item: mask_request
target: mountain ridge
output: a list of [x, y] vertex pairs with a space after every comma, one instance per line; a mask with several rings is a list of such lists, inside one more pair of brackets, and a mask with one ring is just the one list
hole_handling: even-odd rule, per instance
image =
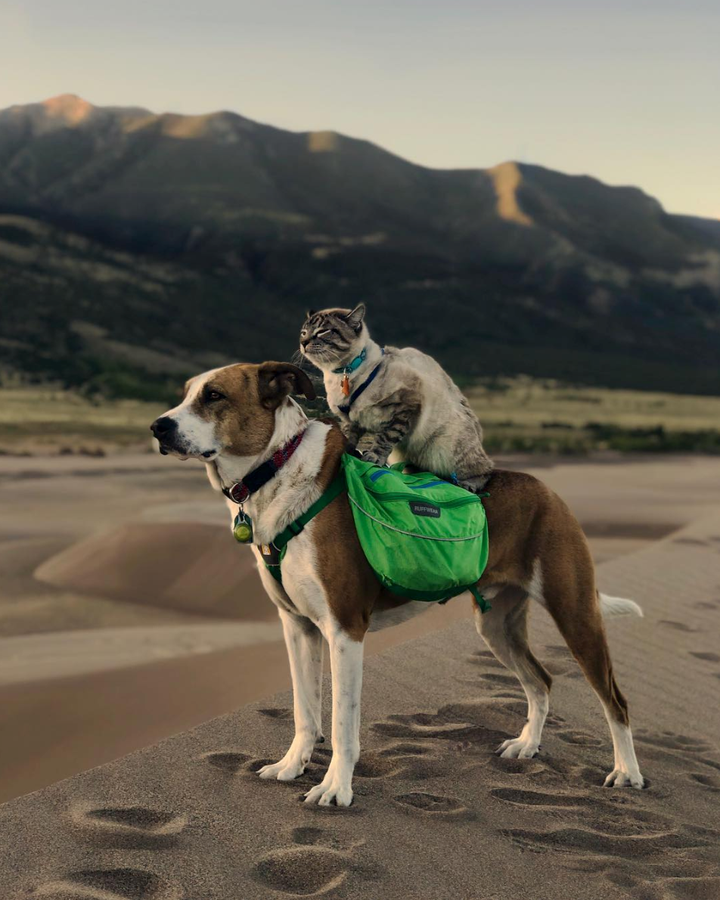
[[[720, 375], [714, 362], [720, 353], [720, 222], [667, 214], [656, 200], [633, 186], [611, 187], [590, 176], [569, 176], [546, 168], [508, 161], [487, 169], [436, 170], [408, 162], [372, 143], [329, 131], [288, 132], [225, 110], [198, 116], [153, 113], [140, 107], [97, 107], [72, 94], [0, 111], [0, 345], [6, 367], [78, 384], [136, 390], [149, 373], [141, 358], [155, 353], [173, 360], [291, 356], [304, 307], [369, 302], [372, 323], [383, 340], [422, 345], [454, 371], [468, 375], [525, 373], [638, 387], [720, 392]], [[39, 325], [18, 322], [17, 302]], [[202, 319], [209, 308], [225, 327]], [[608, 373], [602, 358], [619, 360]]]

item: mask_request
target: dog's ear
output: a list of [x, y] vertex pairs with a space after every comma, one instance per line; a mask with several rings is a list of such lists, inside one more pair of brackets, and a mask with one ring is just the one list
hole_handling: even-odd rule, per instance
[[311, 400], [316, 399], [316, 392], [308, 375], [299, 368], [289, 363], [281, 362], [265, 362], [259, 366], [258, 371], [259, 395], [261, 403], [268, 409], [276, 409], [288, 394], [300, 394]]
[[363, 323], [366, 311], [365, 304], [360, 303], [345, 316], [345, 321], [357, 332], [359, 332]]

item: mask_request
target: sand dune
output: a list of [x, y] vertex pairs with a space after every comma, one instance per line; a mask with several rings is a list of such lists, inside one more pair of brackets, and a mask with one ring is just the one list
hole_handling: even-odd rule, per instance
[[186, 521], [162, 524], [133, 522], [80, 541], [40, 565], [35, 572], [36, 579], [64, 589], [105, 596], [124, 601], [210, 615], [249, 620], [276, 620], [276, 614], [260, 585], [253, 555], [244, 548], [238, 547], [226, 528]]
[[319, 746], [307, 774], [289, 785], [259, 781], [254, 770], [284, 752], [291, 735], [291, 701], [287, 693], [254, 704], [110, 764], [0, 807], [0, 829], [5, 837], [0, 882], [8, 896], [115, 900], [264, 898], [286, 896], [326, 896], [341, 899], [407, 897], [416, 900], [482, 900], [506, 897], [667, 900], [714, 900], [720, 893], [720, 750], [720, 717], [716, 714], [720, 655], [720, 514], [715, 514], [641, 551], [599, 566], [601, 588], [631, 596], [643, 604], [645, 619], [613, 619], [607, 626], [619, 681], [630, 702], [641, 765], [650, 785], [645, 792], [601, 788], [613, 756], [601, 709], [547, 616], [537, 607], [532, 620], [533, 643], [555, 677], [548, 728], [540, 755], [533, 760], [502, 760], [492, 755], [493, 746], [522, 727], [525, 706], [517, 682], [488, 654], [469, 622], [460, 622], [367, 660], [363, 706], [363, 750], [357, 771], [355, 804], [348, 810], [309, 808], [297, 802], [298, 794], [322, 777], [330, 751]]

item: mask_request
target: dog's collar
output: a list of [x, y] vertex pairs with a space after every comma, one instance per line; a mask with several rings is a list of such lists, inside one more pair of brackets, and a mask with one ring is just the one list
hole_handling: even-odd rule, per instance
[[242, 480], [234, 483], [228, 488], [223, 488], [223, 494], [237, 504], [243, 504], [251, 495], [255, 493], [274, 477], [277, 472], [284, 466], [298, 448], [305, 434], [305, 429], [295, 436], [281, 448], [275, 452], [271, 458], [244, 476]]
[[347, 375], [351, 374], [358, 369], [367, 358], [367, 348], [364, 348], [361, 353], [352, 360], [348, 365], [334, 369], [332, 374]]

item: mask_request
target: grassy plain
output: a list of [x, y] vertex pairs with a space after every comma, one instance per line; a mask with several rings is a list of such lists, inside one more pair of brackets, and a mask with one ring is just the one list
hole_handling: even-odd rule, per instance
[[[592, 388], [517, 377], [490, 380], [465, 387], [471, 404], [484, 425], [486, 443], [491, 452], [530, 452], [564, 454], [584, 454], [595, 450], [693, 452], [720, 453], [720, 397], [699, 396]], [[129, 400], [90, 400], [74, 392], [42, 387], [15, 386], [0, 389], [0, 453], [96, 453], [150, 449], [148, 425], [165, 408], [164, 404]]]

